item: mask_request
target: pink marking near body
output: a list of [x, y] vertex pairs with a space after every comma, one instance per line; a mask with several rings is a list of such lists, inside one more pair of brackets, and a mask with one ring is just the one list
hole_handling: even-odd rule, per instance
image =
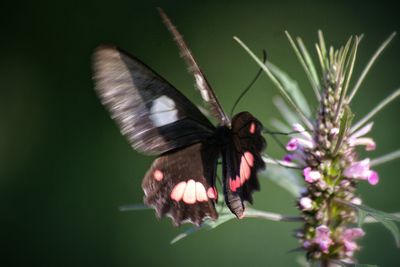
[[236, 176], [235, 180], [234, 180], [230, 178], [229, 179], [229, 185], [232, 192], [236, 192], [237, 189], [241, 187], [242, 183], [241, 182], [241, 178], [238, 176]]
[[254, 122], [252, 122], [250, 126], [249, 131], [251, 134], [254, 134], [256, 130], [256, 126]]
[[252, 167], [254, 166], [254, 157], [251, 152], [247, 151], [244, 154], [244, 156], [249, 166]]
[[240, 168], [240, 175], [241, 179], [246, 180], [250, 178], [251, 170], [249, 164], [244, 156], [241, 157]]
[[197, 181], [195, 185], [196, 195], [196, 200], [199, 202], [208, 201], [207, 193], [206, 192], [205, 188], [202, 183], [198, 182]]
[[207, 194], [208, 198], [213, 199], [217, 199], [218, 196], [215, 188], [210, 187], [209, 189], [208, 187]]
[[241, 180], [239, 176], [236, 176], [236, 181], [235, 179], [236, 187], [237, 188], [238, 188], [242, 186]]
[[172, 191], [170, 195], [171, 199], [176, 201], [179, 202], [182, 198], [184, 194], [187, 184], [184, 180], [176, 185], [175, 186]]
[[182, 200], [187, 204], [194, 204], [196, 201], [196, 182], [192, 179], [190, 179], [187, 183], [187, 185], [184, 192]]
[[232, 192], [235, 192], [236, 190], [236, 182], [230, 178], [229, 179], [229, 185]]
[[156, 169], [153, 174], [154, 179], [158, 181], [161, 181], [164, 177], [164, 176], [163, 172], [158, 169]]

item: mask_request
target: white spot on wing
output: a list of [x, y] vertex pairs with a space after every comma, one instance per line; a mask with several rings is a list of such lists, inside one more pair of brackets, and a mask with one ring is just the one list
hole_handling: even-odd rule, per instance
[[199, 74], [194, 74], [195, 78], [198, 89], [199, 89], [203, 99], [207, 102], [211, 99], [210, 98], [207, 90], [206, 87], [205, 81], [203, 77]]
[[152, 106], [150, 112], [150, 118], [156, 127], [160, 127], [174, 122], [178, 120], [178, 116], [177, 115], [178, 111], [175, 107], [175, 102], [167, 96], [164, 95], [159, 97], [152, 102]]
[[179, 183], [173, 188], [173, 189], [170, 195], [171, 199], [172, 199], [178, 202], [181, 200], [184, 194], [187, 184], [187, 182], [183, 181]]
[[184, 192], [182, 200], [187, 204], [194, 204], [196, 201], [196, 184], [194, 180], [192, 179], [190, 179], [187, 183], [187, 185]]
[[205, 188], [202, 183], [198, 182], [196, 182], [195, 186], [196, 196], [196, 200], [199, 202], [207, 201], [208, 199], [207, 194]]

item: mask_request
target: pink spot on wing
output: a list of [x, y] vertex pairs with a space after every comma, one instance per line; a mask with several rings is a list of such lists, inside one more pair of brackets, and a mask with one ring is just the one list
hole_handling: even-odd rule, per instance
[[236, 178], [234, 180], [230, 178], [229, 179], [229, 185], [232, 192], [236, 192], [237, 188], [240, 188], [242, 184], [241, 183], [241, 178], [238, 176], [236, 176]]
[[240, 168], [240, 176], [244, 181], [250, 178], [251, 170], [249, 164], [244, 156], [241, 157]]
[[235, 192], [236, 190], [236, 182], [230, 178], [229, 179], [229, 185], [232, 192]]
[[215, 188], [211, 187], [209, 189], [208, 187], [207, 194], [208, 198], [213, 199], [217, 199], [217, 195], [218, 196]]
[[240, 186], [242, 185], [241, 180], [239, 176], [236, 176], [236, 181], [235, 179], [236, 184], [236, 188], [242, 187]]
[[199, 202], [208, 201], [207, 193], [206, 192], [205, 188], [202, 183], [198, 182], [197, 181], [195, 185], [196, 195], [196, 200]]
[[249, 131], [251, 134], [254, 134], [256, 130], [256, 126], [254, 122], [252, 122], [250, 126]]
[[254, 157], [251, 152], [247, 151], [244, 154], [244, 156], [249, 166], [252, 167], [254, 166]]
[[192, 179], [190, 179], [187, 183], [187, 185], [184, 192], [182, 200], [187, 204], [194, 204], [196, 201], [196, 182]]
[[176, 185], [175, 186], [172, 191], [170, 195], [171, 199], [176, 201], [179, 202], [182, 198], [186, 188], [187, 184], [184, 180]]
[[164, 176], [163, 172], [158, 169], [156, 169], [153, 174], [155, 180], [160, 181], [164, 178]]

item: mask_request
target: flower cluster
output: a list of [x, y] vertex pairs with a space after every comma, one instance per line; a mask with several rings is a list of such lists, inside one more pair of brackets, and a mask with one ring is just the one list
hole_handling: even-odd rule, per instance
[[[299, 123], [295, 123], [291, 126], [296, 135], [290, 139], [286, 146], [288, 154], [284, 156], [283, 161], [290, 164], [294, 163], [301, 168], [306, 187], [297, 202], [298, 207], [301, 211], [305, 223], [303, 228], [297, 234], [310, 260], [338, 260], [350, 263], [354, 262], [353, 254], [360, 249], [355, 240], [363, 236], [364, 232], [361, 228], [353, 227], [357, 220], [357, 215], [354, 210], [342, 203], [363, 204], [355, 192], [358, 181], [365, 180], [371, 185], [376, 185], [379, 181], [378, 173], [371, 169], [371, 162], [370, 158], [360, 159], [356, 149], [360, 145], [367, 151], [376, 149], [376, 144], [372, 138], [367, 137], [373, 126], [373, 122], [365, 122], [352, 125], [352, 115], [349, 103], [354, 94], [346, 95], [347, 88], [352, 68], [346, 67], [355, 55], [347, 52], [350, 46], [350, 41], [346, 47], [336, 51], [331, 47], [329, 58], [322, 60], [322, 80], [313, 82], [319, 85], [317, 97], [319, 101], [318, 115], [307, 129]], [[356, 36], [353, 46], [353, 52], [357, 49], [358, 41]], [[318, 51], [323, 51], [325, 44], [321, 42]]]
[[[290, 153], [284, 157], [284, 161], [296, 163], [303, 168], [303, 175], [307, 188], [299, 199], [298, 204], [306, 223], [299, 235], [302, 241], [303, 248], [307, 250], [308, 256], [314, 259], [329, 258], [334, 258], [352, 262], [353, 253], [360, 248], [354, 240], [364, 235], [362, 228], [352, 228], [348, 226], [356, 222], [356, 215], [352, 209], [340, 207], [340, 203], [335, 202], [337, 198], [359, 205], [362, 200], [354, 193], [357, 180], [366, 180], [372, 185], [376, 185], [379, 181], [378, 173], [370, 169], [370, 158], [359, 160], [355, 147], [359, 145], [364, 145], [366, 150], [373, 150], [376, 146], [374, 141], [370, 138], [364, 137], [372, 128], [372, 123], [368, 124], [361, 129], [353, 133], [348, 132], [342, 137], [344, 141], [334, 154], [334, 150], [339, 138], [339, 125], [331, 124], [327, 128], [325, 122], [326, 113], [320, 112], [320, 117], [318, 121], [322, 124], [314, 127], [319, 130], [311, 134], [298, 123], [293, 125], [293, 130], [299, 132], [298, 136], [291, 138], [285, 147]], [[327, 111], [326, 107], [322, 108]]]

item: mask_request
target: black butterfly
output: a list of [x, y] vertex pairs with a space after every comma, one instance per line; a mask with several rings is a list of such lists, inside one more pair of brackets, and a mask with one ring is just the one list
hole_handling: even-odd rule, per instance
[[242, 218], [244, 211], [244, 201], [252, 202], [252, 192], [260, 189], [256, 171], [266, 168], [261, 153], [267, 144], [261, 134], [262, 124], [248, 112], [242, 112], [229, 119], [222, 109], [218, 100], [181, 36], [164, 12], [160, 10], [161, 17], [177, 43], [182, 56], [188, 65], [204, 101], [208, 103], [212, 114], [219, 122], [217, 128], [200, 112], [198, 108], [168, 82], [138, 59], [119, 48], [111, 46], [99, 46], [94, 54], [94, 66], [96, 90], [101, 100], [119, 126], [122, 134], [127, 138], [134, 149], [146, 155], [156, 155], [157, 157], [143, 179], [142, 185], [145, 195], [144, 200], [145, 204], [154, 206], [159, 217], [169, 215], [177, 226], [188, 221], [199, 226], [206, 218], [217, 219], [218, 215], [215, 206], [218, 196], [216, 185], [216, 174], [218, 159], [222, 155], [223, 183], [223, 191], [227, 206], [238, 218]]

